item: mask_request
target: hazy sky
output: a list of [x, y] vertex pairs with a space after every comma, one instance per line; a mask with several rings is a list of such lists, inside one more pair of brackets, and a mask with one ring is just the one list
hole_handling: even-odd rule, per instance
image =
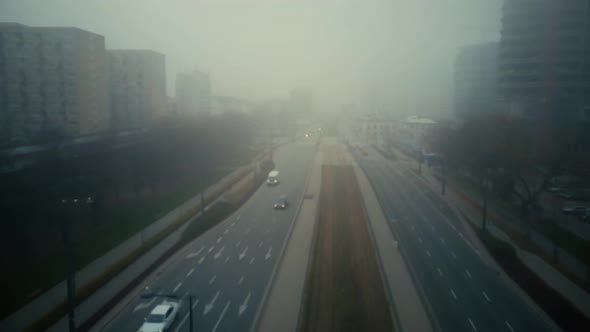
[[325, 108], [353, 101], [360, 104], [368, 102], [390, 103], [392, 108], [406, 112], [432, 114], [438, 111], [448, 112], [452, 104], [452, 64], [459, 46], [476, 42], [495, 40], [499, 38], [501, 0], [0, 0], [0, 20], [39, 26], [76, 26], [105, 36], [107, 48], [135, 48], [152, 49], [167, 55], [168, 94], [172, 96], [176, 72], [197, 68], [210, 72], [214, 93], [251, 99], [266, 98], [285, 98], [292, 87], [299, 86], [314, 87], [320, 105]]

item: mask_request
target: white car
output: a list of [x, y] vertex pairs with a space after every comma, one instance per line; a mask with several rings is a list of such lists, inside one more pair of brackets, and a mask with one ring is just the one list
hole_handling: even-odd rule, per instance
[[162, 304], [156, 306], [146, 318], [143, 324], [137, 332], [162, 332], [167, 330], [171, 326], [175, 319], [177, 315], [179, 305], [175, 302], [164, 301]]

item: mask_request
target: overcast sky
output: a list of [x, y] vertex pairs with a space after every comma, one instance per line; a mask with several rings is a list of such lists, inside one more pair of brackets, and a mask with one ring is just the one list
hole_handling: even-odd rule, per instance
[[392, 109], [416, 114], [432, 114], [449, 111], [452, 106], [452, 67], [457, 48], [462, 45], [499, 39], [501, 0], [0, 0], [0, 20], [39, 26], [76, 26], [105, 36], [107, 48], [131, 48], [152, 49], [167, 55], [168, 94], [172, 96], [176, 73], [197, 68], [210, 73], [215, 94], [232, 95], [250, 99], [286, 98], [290, 89], [297, 86], [309, 86], [315, 89], [320, 107], [330, 108], [347, 102], [367, 103], [388, 103]]

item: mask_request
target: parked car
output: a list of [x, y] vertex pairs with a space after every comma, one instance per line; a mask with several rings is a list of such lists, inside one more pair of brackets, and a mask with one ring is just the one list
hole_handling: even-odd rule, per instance
[[566, 207], [562, 208], [562, 213], [569, 215], [573, 215], [580, 216], [585, 215], [590, 213], [590, 209], [589, 207], [579, 206], [574, 206], [570, 207]]
[[174, 321], [177, 315], [179, 306], [178, 302], [165, 301], [161, 304], [156, 306], [151, 312], [144, 320], [144, 322], [138, 332], [159, 332], [168, 330]]

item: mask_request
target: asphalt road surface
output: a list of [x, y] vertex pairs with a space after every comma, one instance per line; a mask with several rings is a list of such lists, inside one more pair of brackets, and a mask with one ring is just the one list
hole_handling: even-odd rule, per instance
[[544, 316], [531, 306], [504, 280], [480, 258], [479, 253], [468, 244], [461, 229], [461, 224], [446, 204], [429, 188], [418, 180], [413, 172], [400, 164], [363, 156], [358, 151], [354, 153], [360, 165], [366, 173], [384, 210], [384, 213], [396, 235], [412, 272], [434, 318], [434, 324], [442, 331], [505, 331], [509, 332], [532, 331], [548, 331], [552, 330]]
[[[260, 188], [238, 211], [191, 243], [188, 251], [165, 269], [150, 285], [154, 292], [159, 293], [175, 294], [181, 299], [181, 306], [178, 317], [169, 331], [189, 331], [188, 312], [188, 295], [194, 295], [193, 312], [195, 331], [248, 331], [252, 325], [275, 266], [291, 225], [294, 221], [299, 203], [303, 197], [306, 178], [315, 148], [315, 144], [305, 143], [296, 143], [282, 146], [275, 151], [274, 158], [276, 166], [280, 173], [278, 186], [270, 187], [263, 184]], [[138, 298], [131, 301], [106, 327], [105, 331], [138, 331], [144, 319], [155, 306], [164, 300], [160, 298], [144, 299]], [[274, 210], [273, 205], [279, 196], [286, 194], [291, 205], [285, 210]]]

